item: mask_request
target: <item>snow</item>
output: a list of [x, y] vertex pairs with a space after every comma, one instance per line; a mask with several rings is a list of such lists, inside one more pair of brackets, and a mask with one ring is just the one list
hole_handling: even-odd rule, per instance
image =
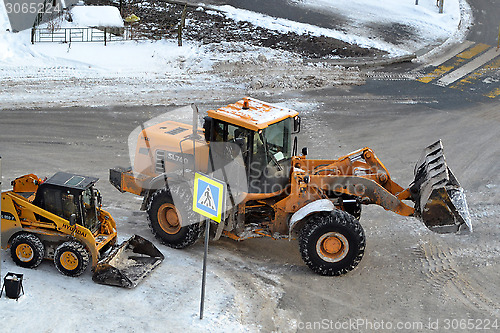
[[1, 1], [0, 4], [0, 33], [4, 32], [11, 29], [10, 24], [5, 6], [5, 5], [4, 1]]
[[244, 109], [244, 100], [240, 100], [236, 103], [217, 109], [216, 113], [224, 114], [227, 116], [235, 118], [241, 118], [249, 121], [256, 125], [262, 125], [274, 120], [286, 117], [292, 117], [299, 114], [298, 112], [287, 108], [268, 103], [252, 98], [248, 98], [244, 99], [248, 102], [248, 109]]
[[[301, 89], [308, 87], [303, 85], [304, 78], [291, 76], [299, 68], [315, 71], [312, 75], [319, 79], [310, 82], [336, 82], [354, 73], [337, 70], [338, 79], [322, 75], [325, 71], [310, 65], [304, 66], [299, 56], [284, 51], [256, 47], [241, 43], [227, 43], [203, 45], [196, 42], [184, 42], [184, 46], [178, 47], [176, 41], [140, 41], [110, 42], [107, 46], [97, 43], [38, 43], [31, 46], [29, 30], [14, 34], [4, 32], [8, 24], [4, 6], [0, 6], [0, 108], [86, 105], [91, 106], [114, 104], [173, 104], [197, 102], [199, 98], [212, 98], [219, 95], [221, 100], [233, 99], [246, 95], [249, 88], [256, 90], [274, 89], [294, 85]], [[415, 6], [413, 0], [376, 2], [365, 0], [342, 1], [306, 0], [295, 1], [296, 5], [330, 11], [345, 17], [350, 22], [338, 30], [321, 28], [225, 6], [216, 7], [222, 14], [237, 20], [247, 20], [259, 26], [284, 32], [289, 31], [329, 36], [367, 47], [375, 47], [388, 52], [392, 56], [413, 52], [419, 48], [448, 39], [457, 40], [462, 37], [455, 34], [460, 22], [460, 9], [468, 8], [464, 0], [446, 0], [444, 14], [439, 14], [434, 0], [420, 0], [420, 6]], [[62, 27], [76, 26], [80, 19], [88, 25], [102, 25], [104, 17], [113, 16], [114, 24], [118, 24], [119, 16], [116, 10], [86, 7], [73, 7], [75, 23], [63, 22]], [[382, 39], [383, 33], [372, 28], [373, 22], [390, 26], [396, 23], [404, 24], [407, 30], [418, 31], [420, 36], [417, 40], [407, 40], [403, 43], [390, 43]], [[263, 75], [261, 79], [256, 73], [249, 77], [246, 72], [249, 64], [262, 71], [281, 70], [285, 75], [275, 74], [276, 82]], [[461, 24], [462, 30], [467, 28], [467, 20]], [[211, 93], [203, 87], [211, 87]]]
[[444, 12], [440, 14], [435, 0], [419, 0], [419, 4], [415, 6], [415, 0], [385, 0], [382, 2], [377, 2], [362, 0], [338, 0], [334, 1], [324, 0], [300, 0], [299, 4], [306, 7], [319, 8], [324, 11], [340, 12], [345, 16], [354, 21], [358, 25], [362, 23], [379, 23], [383, 22], [392, 24], [396, 23], [409, 25], [427, 32], [439, 37], [446, 37], [446, 35], [454, 32], [460, 19], [460, 9], [458, 1], [445, 1], [444, 6]]
[[334, 204], [328, 199], [321, 199], [314, 201], [301, 208], [291, 216], [289, 224], [292, 226], [298, 221], [302, 220], [305, 217], [314, 212], [325, 211], [333, 211], [335, 208]]
[[32, 332], [44, 331], [57, 332], [170, 332], [187, 329], [191, 332], [240, 332], [257, 331], [240, 324], [237, 319], [238, 313], [234, 312], [235, 289], [230, 283], [212, 272], [209, 263], [204, 320], [199, 320], [199, 311], [201, 276], [201, 258], [164, 247], [159, 247], [166, 253], [166, 260], [160, 265], [134, 289], [130, 289], [100, 285], [93, 282], [89, 271], [76, 278], [69, 278], [59, 273], [51, 261], [45, 261], [36, 269], [26, 269], [16, 266], [10, 258], [8, 251], [2, 250], [2, 279], [8, 271], [24, 274], [23, 285], [25, 294], [17, 300], [7, 298], [4, 293], [0, 299], [0, 310], [2, 314], [2, 327], [3, 331]]
[[[301, 7], [318, 9], [324, 12], [328, 11], [347, 17], [351, 22], [350, 27], [342, 26], [342, 30], [337, 30], [322, 28], [313, 25], [296, 22], [280, 18], [275, 18], [246, 10], [238, 9], [228, 5], [215, 7], [229, 17], [236, 21], [247, 21], [257, 26], [282, 32], [294, 32], [298, 34], [310, 34], [314, 36], [327, 36], [368, 48], [376, 48], [387, 51], [394, 56], [406, 54], [409, 50], [406, 46], [396, 45], [381, 40], [377, 32], [370, 34], [369, 25], [375, 23], [400, 24], [407, 25], [411, 31], [418, 31], [420, 35], [425, 41], [434, 40], [445, 40], [455, 32], [460, 21], [460, 5], [458, 0], [446, 1], [443, 15], [439, 14], [435, 0], [421, 0], [417, 7], [414, 0], [387, 0], [375, 2], [368, 0], [295, 0], [291, 2]], [[417, 42], [416, 46], [423, 46]]]
[[73, 23], [78, 26], [83, 27], [124, 27], [124, 23], [119, 11], [117, 7], [111, 6], [76, 6], [71, 9], [71, 15], [73, 19]]

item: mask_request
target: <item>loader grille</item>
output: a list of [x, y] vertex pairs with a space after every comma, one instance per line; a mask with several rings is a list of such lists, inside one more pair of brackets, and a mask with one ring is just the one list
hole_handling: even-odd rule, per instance
[[155, 169], [156, 173], [158, 173], [160, 174], [165, 172], [165, 162], [166, 152], [163, 150], [156, 150]]
[[187, 131], [187, 129], [186, 128], [178, 127], [169, 131], [165, 132], [166, 134], [175, 135], [179, 134], [185, 131]]

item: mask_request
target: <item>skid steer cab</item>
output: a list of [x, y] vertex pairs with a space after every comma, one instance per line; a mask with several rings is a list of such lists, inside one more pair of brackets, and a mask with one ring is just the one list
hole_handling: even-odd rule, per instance
[[101, 208], [102, 198], [98, 190], [94, 186], [98, 179], [93, 177], [84, 176], [62, 172], [58, 172], [49, 179], [43, 180], [32, 174], [17, 178], [11, 184], [14, 189], [2, 193], [1, 218], [2, 248], [10, 248], [11, 256], [17, 265], [28, 268], [35, 268], [45, 259], [53, 260], [56, 267], [62, 274], [73, 277], [81, 275], [90, 264], [94, 273], [92, 278], [99, 283], [127, 287], [133, 287], [163, 260], [163, 256], [152, 243], [136, 235], [118, 247], [114, 247], [117, 240], [117, 228], [114, 220], [109, 213]]
[[223, 235], [238, 241], [253, 237], [298, 238], [300, 252], [305, 263], [316, 273], [324, 275], [341, 275], [355, 268], [362, 258], [365, 247], [365, 236], [360, 221], [362, 205], [375, 204], [401, 215], [418, 217], [433, 232], [448, 233], [472, 229], [464, 192], [445, 161], [441, 142], [437, 141], [425, 149], [414, 170], [414, 181], [405, 189], [392, 179], [388, 171], [370, 148], [363, 148], [336, 159], [321, 160], [308, 158], [306, 148], [298, 152], [298, 135], [302, 123], [297, 111], [247, 97], [232, 104], [208, 111], [202, 126], [198, 127], [195, 117], [191, 124], [182, 123], [173, 117], [139, 127], [129, 138], [129, 142], [138, 142], [131, 150], [132, 167], [110, 169], [110, 181], [118, 190], [144, 196], [142, 209], [147, 210], [151, 228], [157, 237], [170, 247], [183, 248], [193, 244], [201, 234], [199, 220], [192, 210], [192, 188], [193, 170], [207, 173], [229, 184], [225, 220], [217, 225], [214, 240]]

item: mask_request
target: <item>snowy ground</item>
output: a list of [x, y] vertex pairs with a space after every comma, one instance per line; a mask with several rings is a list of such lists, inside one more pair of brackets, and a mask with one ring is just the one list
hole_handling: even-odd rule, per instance
[[[364, 80], [363, 74], [355, 69], [350, 70], [325, 64], [305, 65], [301, 56], [283, 50], [253, 46], [249, 43], [237, 42], [225, 42], [206, 44], [195, 42], [185, 42], [183, 47], [178, 47], [177, 42], [172, 40], [111, 43], [107, 46], [93, 43], [51, 44], [39, 43], [31, 46], [29, 30], [16, 34], [0, 32], [0, 109], [10, 108], [68, 106], [184, 104], [206, 99], [224, 100], [258, 92], [272, 94], [283, 90], [322, 87], [341, 84], [361, 84]], [[433, 0], [421, 0], [419, 6], [415, 6], [412, 0], [407, 0], [405, 5], [392, 1], [381, 2], [367, 6], [367, 1], [351, 1], [349, 6], [332, 7], [319, 0], [300, 1], [301, 6], [321, 7], [326, 11], [334, 11], [346, 16], [350, 28], [343, 27], [337, 31], [270, 17], [226, 6], [216, 7], [227, 16], [237, 20], [246, 19], [258, 26], [285, 33], [291, 32], [330, 36], [388, 52], [394, 56], [414, 51], [422, 46], [446, 40], [461, 38], [455, 34], [460, 21], [460, 5], [467, 19], [467, 7], [464, 0], [451, 0], [446, 2], [445, 14], [437, 14], [437, 8]], [[367, 12], [372, 12], [380, 18], [380, 29], [375, 29], [373, 23], [376, 18], [367, 16]], [[4, 12], [0, 6], [0, 27], [6, 26]], [[402, 35], [397, 31], [383, 30], [390, 26], [394, 26], [407, 32]], [[392, 43], [383, 39], [394, 34], [398, 37]], [[411, 34], [407, 31], [418, 31], [418, 35]], [[364, 29], [369, 24], [372, 28]]]

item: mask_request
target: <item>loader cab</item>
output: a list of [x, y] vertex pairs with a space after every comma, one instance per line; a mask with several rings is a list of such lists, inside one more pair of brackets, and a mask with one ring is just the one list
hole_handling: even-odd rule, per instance
[[[293, 145], [292, 134], [297, 133], [297, 127], [300, 122], [298, 112], [270, 105], [257, 100], [247, 98], [247, 99], [209, 113], [209, 117], [205, 118], [204, 128], [206, 140], [210, 142], [211, 162], [209, 169], [215, 170], [228, 163], [241, 153], [245, 169], [249, 193], [272, 193], [281, 192], [289, 184], [291, 171], [291, 161], [293, 154]], [[254, 115], [258, 113], [260, 118]]]
[[[98, 190], [94, 188], [94, 184], [98, 181], [98, 178], [83, 176], [62, 172], [58, 172], [39, 186], [33, 203], [39, 207], [69, 221], [80, 225], [88, 229], [94, 234], [99, 228], [99, 222], [97, 216], [97, 208], [100, 204], [101, 199]], [[46, 218], [38, 216], [42, 221]]]

